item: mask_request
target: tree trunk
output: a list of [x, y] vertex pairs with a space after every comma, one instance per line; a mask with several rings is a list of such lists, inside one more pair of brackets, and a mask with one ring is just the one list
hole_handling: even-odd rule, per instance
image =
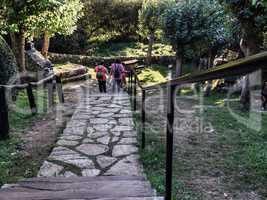
[[[212, 85], [212, 81], [210, 80], [211, 81], [207, 81], [207, 84], [204, 90], [204, 95], [205, 97], [209, 97], [211, 93]], [[213, 67], [213, 63], [215, 58], [215, 56], [213, 52], [210, 52], [209, 54], [208, 65], [207, 67], [208, 69]]]
[[18, 62], [20, 69], [21, 72], [26, 72], [25, 57], [25, 32], [21, 30], [19, 33], [18, 49]]
[[176, 78], [182, 75], [182, 55], [178, 52], [176, 52], [176, 67], [175, 76]]
[[[240, 47], [245, 56], [246, 57], [250, 56], [259, 52], [259, 47], [258, 49], [257, 43], [254, 38], [248, 38], [246, 39], [242, 38], [240, 42]], [[249, 75], [247, 75], [242, 78], [242, 89], [240, 98], [240, 102], [243, 104], [243, 108], [248, 109], [250, 104], [250, 100], [249, 83]]]
[[50, 37], [48, 32], [46, 30], [44, 33], [43, 43], [42, 50], [42, 54], [46, 59], [48, 58], [48, 54], [50, 42]]
[[147, 55], [147, 64], [150, 65], [151, 64], [152, 56], [153, 47], [154, 41], [154, 35], [152, 34], [150, 34], [148, 38], [149, 42], [148, 50]]
[[19, 58], [18, 53], [19, 46], [18, 41], [18, 36], [14, 33], [10, 33], [11, 44], [11, 48], [15, 56], [17, 63], [19, 63], [19, 59], [17, 58]]

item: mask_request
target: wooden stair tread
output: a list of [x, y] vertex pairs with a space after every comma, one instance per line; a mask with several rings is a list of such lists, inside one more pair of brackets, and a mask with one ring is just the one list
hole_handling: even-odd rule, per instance
[[[11, 187], [2, 189], [0, 191], [0, 200], [50, 200], [54, 199], [59, 200], [82, 199], [115, 200], [133, 200], [135, 199], [146, 200], [142, 197], [153, 197], [154, 195], [153, 191], [149, 183], [143, 177], [111, 176], [101, 176], [99, 177], [78, 177], [64, 178], [60, 177], [50, 178], [36, 178], [24, 180], [19, 182]], [[150, 199], [148, 198], [147, 200], [152, 200], [154, 198]]]

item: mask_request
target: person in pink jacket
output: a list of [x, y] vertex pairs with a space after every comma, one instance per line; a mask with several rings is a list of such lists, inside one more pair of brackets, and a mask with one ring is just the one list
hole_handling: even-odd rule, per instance
[[101, 62], [99, 66], [98, 64], [95, 68], [96, 76], [97, 81], [98, 79], [99, 89], [100, 93], [106, 93], [106, 85], [107, 75], [108, 71], [107, 71], [106, 67], [105, 67], [103, 62]]
[[125, 73], [125, 70], [123, 65], [122, 64], [120, 60], [116, 60], [116, 62], [111, 65], [110, 75], [112, 78], [113, 83], [112, 87], [112, 91], [115, 92], [120, 92], [122, 85], [123, 74]]

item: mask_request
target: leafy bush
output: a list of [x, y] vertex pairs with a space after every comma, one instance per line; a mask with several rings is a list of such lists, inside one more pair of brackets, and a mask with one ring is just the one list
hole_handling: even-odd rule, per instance
[[[124, 42], [126, 43], [103, 43], [103, 44], [96, 47], [92, 52], [88, 53], [89, 55], [96, 56], [108, 56], [106, 57], [113, 56], [146, 56], [147, 53], [148, 45], [141, 43], [137, 43], [131, 42], [133, 43], [128, 43]], [[175, 54], [173, 51], [171, 46], [159, 43], [154, 44], [153, 55], [156, 56], [174, 56]]]
[[17, 66], [15, 57], [12, 51], [9, 46], [4, 39], [0, 36], [0, 84], [7, 84], [11, 77], [13, 77], [17, 72]]

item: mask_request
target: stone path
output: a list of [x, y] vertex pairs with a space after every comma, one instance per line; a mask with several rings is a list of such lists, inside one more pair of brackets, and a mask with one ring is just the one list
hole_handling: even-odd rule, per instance
[[126, 94], [113, 95], [109, 94], [105, 95], [98, 94], [94, 95], [89, 92], [88, 88], [84, 88], [80, 98], [80, 102], [74, 114], [50, 155], [41, 168], [38, 175], [40, 177], [50, 177], [61, 176], [65, 177], [80, 176], [86, 176], [88, 177], [104, 175], [117, 175], [142, 176], [142, 169], [138, 163], [137, 135], [134, 126], [129, 96]]
[[158, 197], [148, 181], [144, 176], [141, 165], [138, 160], [137, 135], [134, 126], [129, 96], [125, 94], [114, 95], [110, 94], [104, 95], [94, 93], [95, 87], [91, 88], [87, 87], [82, 87], [75, 95], [79, 96], [80, 102], [66, 128], [49, 156], [42, 166], [38, 174], [38, 178], [27, 179], [0, 189], [0, 200], [42, 200], [46, 199], [53, 200], [138, 200], [163, 200], [163, 197]]

